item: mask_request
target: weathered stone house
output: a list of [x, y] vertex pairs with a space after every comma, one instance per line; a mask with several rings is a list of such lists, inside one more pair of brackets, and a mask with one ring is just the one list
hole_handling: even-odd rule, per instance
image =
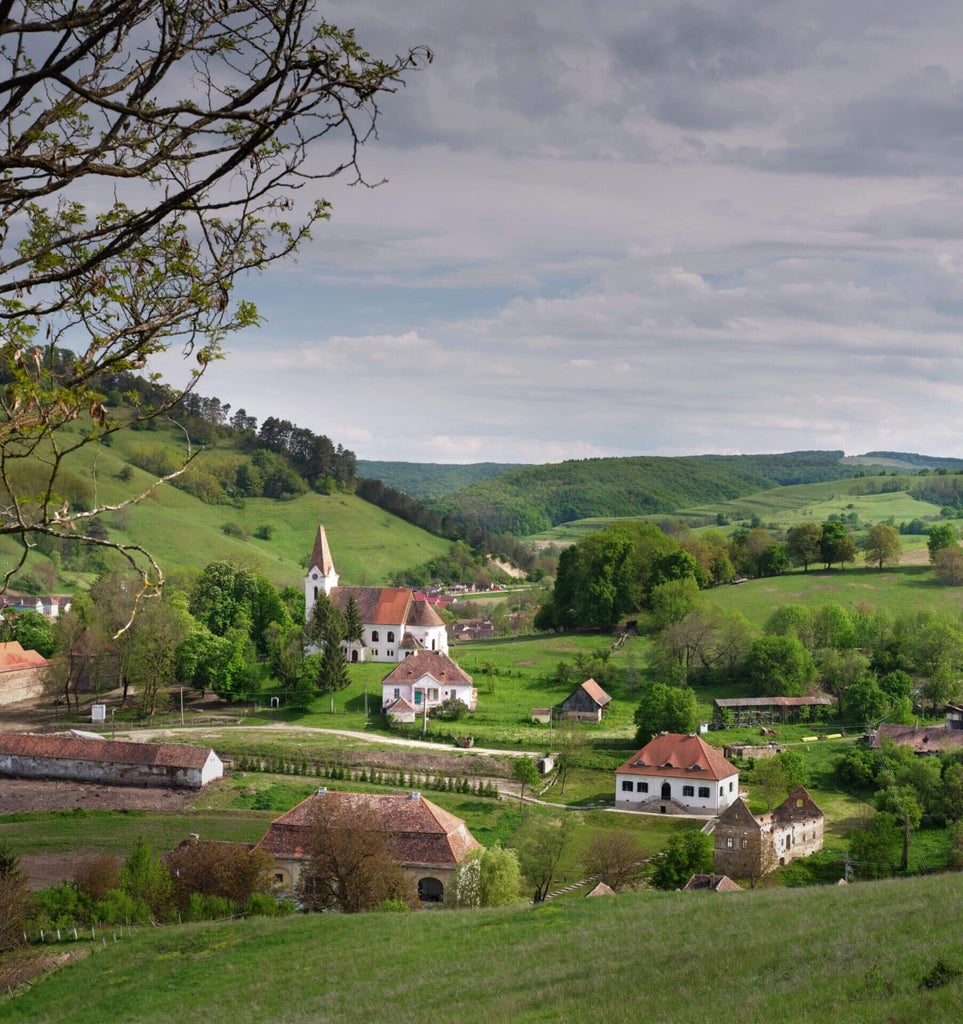
[[720, 815], [714, 833], [714, 865], [717, 871], [738, 878], [757, 878], [800, 857], [805, 857], [822, 849], [824, 833], [823, 815], [804, 787], [798, 787], [770, 814], [755, 817], [740, 797]]
[[275, 862], [275, 882], [280, 890], [291, 893], [296, 891], [302, 870], [310, 860], [308, 849], [312, 825], [323, 810], [322, 802], [334, 803], [340, 812], [356, 809], [359, 815], [373, 818], [377, 828], [385, 834], [388, 855], [403, 868], [405, 875], [416, 883], [420, 899], [427, 902], [443, 902], [445, 891], [456, 870], [470, 851], [480, 846], [463, 821], [418, 794], [367, 794], [320, 789], [274, 821], [256, 847], [271, 855]]
[[223, 775], [223, 762], [212, 749], [178, 744], [155, 744], [53, 735], [0, 733], [0, 775], [24, 778], [59, 779], [103, 784], [198, 789]]

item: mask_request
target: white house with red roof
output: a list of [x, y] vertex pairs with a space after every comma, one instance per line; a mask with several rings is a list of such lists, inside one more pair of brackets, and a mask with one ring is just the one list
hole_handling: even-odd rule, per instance
[[308, 619], [319, 595], [325, 593], [342, 613], [346, 612], [352, 598], [363, 624], [363, 633], [360, 641], [343, 641], [348, 662], [399, 662], [420, 651], [448, 652], [448, 639], [445, 624], [427, 600], [418, 600], [410, 588], [340, 586], [323, 525], [320, 524], [305, 580], [305, 614]]
[[470, 676], [447, 655], [440, 652], [421, 651], [403, 660], [382, 680], [382, 712], [403, 721], [412, 721], [414, 717], [452, 698], [461, 700], [472, 711], [476, 711], [477, 691]]
[[714, 816], [723, 811], [739, 797], [739, 771], [716, 749], [695, 734], [677, 734], [664, 732], [655, 737], [631, 758], [616, 770], [615, 808], [653, 813], [676, 814], [682, 813]]

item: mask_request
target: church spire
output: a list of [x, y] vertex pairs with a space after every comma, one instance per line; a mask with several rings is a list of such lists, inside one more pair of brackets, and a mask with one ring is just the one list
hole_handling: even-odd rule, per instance
[[338, 586], [339, 578], [328, 545], [323, 524], [319, 526], [305, 581], [305, 616], [307, 621], [320, 593], [330, 594], [332, 589]]

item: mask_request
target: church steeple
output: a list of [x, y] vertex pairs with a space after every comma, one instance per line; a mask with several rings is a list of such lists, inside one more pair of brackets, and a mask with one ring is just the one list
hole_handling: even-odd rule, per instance
[[331, 590], [338, 585], [339, 575], [335, 569], [323, 525], [319, 526], [305, 581], [305, 613], [308, 618], [320, 593], [330, 594]]

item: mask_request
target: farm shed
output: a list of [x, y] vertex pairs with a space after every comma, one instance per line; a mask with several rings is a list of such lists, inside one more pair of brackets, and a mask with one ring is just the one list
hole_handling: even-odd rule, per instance
[[50, 662], [34, 650], [25, 650], [18, 641], [0, 642], [0, 705], [36, 699], [44, 695], [46, 688], [46, 671]]
[[569, 720], [600, 723], [612, 698], [608, 695], [594, 679], [590, 678], [585, 681], [561, 704], [560, 717]]
[[213, 749], [177, 744], [153, 744], [51, 735], [0, 733], [0, 775], [24, 778], [61, 779], [104, 784], [198, 789], [223, 775], [223, 763]]
[[733, 717], [733, 725], [753, 725], [765, 723], [799, 721], [805, 716], [809, 716], [813, 710], [832, 706], [832, 698], [821, 694], [816, 696], [794, 697], [779, 696], [731, 699], [718, 698], [713, 701], [717, 711], [716, 720], [721, 721], [723, 711], [728, 711]]

